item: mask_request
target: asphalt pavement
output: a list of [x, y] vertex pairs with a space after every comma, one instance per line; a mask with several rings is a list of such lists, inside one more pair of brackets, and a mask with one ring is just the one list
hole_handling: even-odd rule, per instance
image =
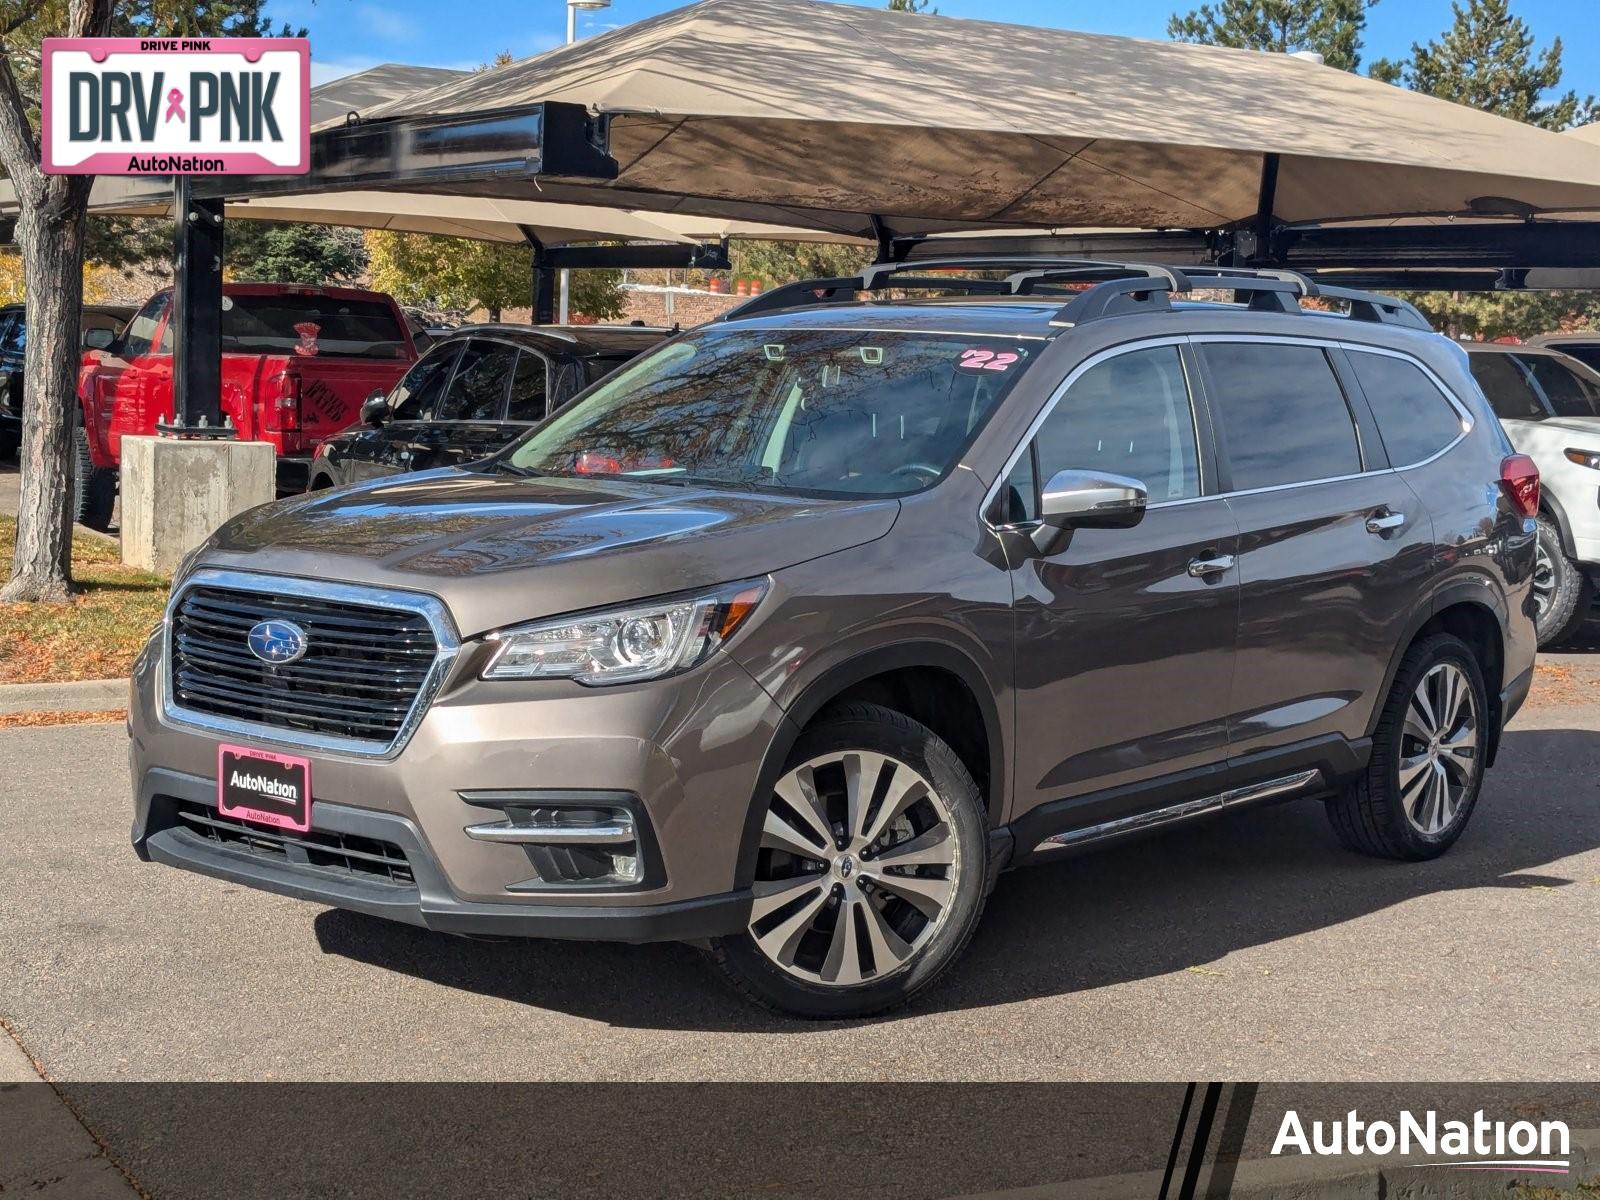
[[727, 991], [693, 948], [530, 941], [484, 942], [437, 935], [136, 861], [127, 844], [130, 805], [123, 729], [114, 725], [0, 731], [0, 1014], [56, 1080], [747, 1080], [1594, 1079], [1600, 1076], [1600, 954], [1600, 652], [1547, 658], [1535, 699], [1513, 725], [1467, 834], [1443, 860], [1414, 866], [1371, 860], [1341, 850], [1315, 801], [1254, 809], [1002, 879], [967, 956], [931, 994], [903, 1013], [871, 1022], [797, 1023], [753, 1009]]

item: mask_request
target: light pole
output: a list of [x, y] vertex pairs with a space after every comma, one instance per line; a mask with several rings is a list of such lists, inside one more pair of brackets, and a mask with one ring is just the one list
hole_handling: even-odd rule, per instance
[[[577, 40], [576, 26], [578, 10], [598, 10], [608, 8], [612, 0], [566, 0], [567, 22], [566, 43], [570, 45]], [[570, 270], [564, 268], [559, 274], [558, 323], [564, 325], [569, 321]]]

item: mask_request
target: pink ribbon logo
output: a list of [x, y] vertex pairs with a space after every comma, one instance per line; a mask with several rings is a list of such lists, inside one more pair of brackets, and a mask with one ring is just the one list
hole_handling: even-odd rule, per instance
[[165, 115], [164, 122], [169, 122], [175, 118], [182, 121], [187, 119], [182, 105], [183, 95], [181, 89], [173, 88], [168, 95], [169, 104]]

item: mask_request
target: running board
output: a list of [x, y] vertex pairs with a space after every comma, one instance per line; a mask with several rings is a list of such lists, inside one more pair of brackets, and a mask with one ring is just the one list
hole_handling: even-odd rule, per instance
[[1037, 846], [1034, 853], [1069, 847], [1157, 827], [1303, 790], [1321, 780], [1322, 772], [1316, 767], [1297, 773], [1237, 788], [1215, 795], [1182, 802], [1174, 805], [1051, 836]]

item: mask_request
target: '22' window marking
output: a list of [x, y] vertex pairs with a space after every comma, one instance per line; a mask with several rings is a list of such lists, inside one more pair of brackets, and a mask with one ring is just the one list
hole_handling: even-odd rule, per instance
[[978, 348], [973, 348], [962, 351], [957, 366], [962, 369], [975, 370], [1004, 371], [1019, 360], [1019, 354], [1012, 352], [999, 352]]

